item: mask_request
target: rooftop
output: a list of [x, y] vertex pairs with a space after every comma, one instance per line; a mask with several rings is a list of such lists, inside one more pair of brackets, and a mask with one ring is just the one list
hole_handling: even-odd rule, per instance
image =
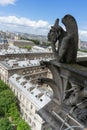
[[5, 60], [0, 62], [1, 66], [3, 66], [7, 69], [12, 69], [23, 68], [27, 67], [40, 66], [40, 61], [43, 60], [47, 61], [51, 60], [51, 58], [45, 59], [47, 58], [43, 58], [42, 60], [42, 58], [31, 60], [25, 58], [22, 60], [18, 59], [20, 58], [12, 59], [7, 59], [9, 58], [5, 59]]
[[48, 92], [44, 89], [45, 90], [41, 89], [41, 87], [40, 86], [33, 84], [32, 85], [30, 81], [28, 81], [21, 76], [21, 78], [19, 75], [15, 74], [9, 78], [9, 82], [11, 83], [16, 87], [20, 89], [22, 93], [24, 93], [25, 96], [30, 100], [31, 100], [32, 103], [39, 109], [40, 109], [50, 102], [51, 100], [51, 96], [46, 93]]
[[29, 51], [26, 49], [20, 48], [16, 46], [11, 45], [7, 47], [9, 48], [8, 49], [4, 49], [0, 50], [0, 55], [11, 54], [25, 53], [42, 53], [40, 52], [45, 53], [50, 52], [48, 50], [41, 47], [35, 46], [34, 45], [30, 51]]
[[17, 68], [22, 68], [20, 67], [24, 68], [22, 67], [28, 67], [39, 66], [40, 64], [39, 60], [40, 61], [39, 59], [35, 60], [33, 60], [25, 59], [21, 61], [18, 59], [13, 60], [15, 59], [8, 60], [10, 59], [6, 59], [5, 61], [1, 61], [0, 64], [1, 64], [8, 69], [10, 69], [14, 68], [12, 69]]

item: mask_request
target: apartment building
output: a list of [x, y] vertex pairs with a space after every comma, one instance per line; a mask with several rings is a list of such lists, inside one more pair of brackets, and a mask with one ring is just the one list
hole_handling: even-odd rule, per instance
[[40, 59], [32, 60], [24, 59], [26, 60], [21, 60], [21, 61], [17, 59], [13, 60], [9, 60], [1, 61], [0, 64], [0, 76], [2, 80], [6, 83], [8, 83], [8, 81], [9, 77], [16, 73], [20, 75], [24, 75], [22, 76], [29, 80], [30, 78], [32, 82], [33, 82], [37, 81], [34, 79], [38, 79], [38, 77], [43, 76], [47, 76], [48, 70], [46, 69], [43, 70], [40, 65]]
[[[4, 49], [0, 51], [0, 77], [5, 83], [9, 84], [10, 87], [14, 93], [17, 97], [19, 102], [18, 102], [20, 107], [20, 111], [23, 118], [31, 127], [31, 130], [47, 130], [49, 129], [49, 125], [39, 116], [37, 112], [43, 107], [50, 102], [53, 95], [53, 93], [49, 88], [49, 86], [43, 85], [45, 86], [41, 86], [37, 84], [37, 79], [40, 77], [50, 77], [51, 73], [47, 68], [43, 69], [41, 68], [40, 63], [41, 60], [51, 60], [53, 57], [53, 53], [45, 51], [43, 51], [43, 49], [35, 47], [33, 50], [32, 52], [28, 52], [27, 50], [18, 48], [19, 47], [11, 46], [6, 49], [6, 50]], [[34, 50], [35, 48], [36, 50], [35, 52]]]
[[2, 61], [6, 59], [14, 59], [19, 58], [19, 60], [22, 59], [26, 58], [29, 59], [33, 60], [34, 59], [41, 59], [45, 58], [46, 59], [51, 58], [52, 59], [54, 57], [52, 52], [39, 52], [41, 51], [33, 52], [28, 52], [24, 50], [24, 51], [20, 49], [18, 51], [16, 50], [12, 51], [12, 50], [7, 51], [9, 50], [2, 50], [0, 53], [0, 62], [2, 59]]
[[51, 101], [52, 92], [51, 94], [48, 90], [44, 89], [44, 87], [33, 84], [28, 80], [28, 81], [24, 78], [22, 78], [24, 77], [17, 74], [15, 74], [13, 75], [9, 78], [9, 83], [10, 87], [16, 96], [17, 96], [19, 103], [21, 114], [24, 120], [31, 126], [31, 130], [47, 130], [49, 129], [49, 125], [39, 116], [37, 112], [43, 107]]
[[8, 44], [20, 47], [27, 46], [34, 46], [34, 42], [27, 40], [13, 40], [8, 42], [10, 43]]

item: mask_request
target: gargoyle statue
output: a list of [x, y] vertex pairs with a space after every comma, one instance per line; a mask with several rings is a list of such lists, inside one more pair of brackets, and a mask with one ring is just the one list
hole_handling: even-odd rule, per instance
[[[52, 44], [52, 48], [55, 56], [58, 61], [64, 63], [75, 63], [76, 61], [77, 54], [78, 44], [78, 29], [76, 21], [74, 17], [70, 15], [66, 15], [62, 18], [62, 22], [65, 26], [66, 30], [65, 32], [64, 29], [60, 26], [59, 25], [59, 19], [56, 20], [54, 26], [52, 26], [48, 34], [48, 39]], [[58, 42], [58, 47], [56, 47], [56, 43]]]

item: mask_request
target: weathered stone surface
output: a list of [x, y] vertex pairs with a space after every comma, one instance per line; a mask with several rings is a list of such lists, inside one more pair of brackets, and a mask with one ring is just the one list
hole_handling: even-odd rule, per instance
[[[58, 22], [59, 24], [59, 20], [57, 18], [54, 25], [54, 26], [51, 27], [51, 29], [48, 34], [48, 40], [51, 41], [53, 51], [56, 58], [59, 62], [68, 63], [75, 63], [76, 61], [77, 54], [78, 44], [78, 29], [76, 21], [74, 17], [70, 15], [65, 15], [62, 19], [62, 23], [65, 25], [66, 29], [66, 30], [65, 32], [61, 26], [59, 26]], [[58, 44], [59, 43], [57, 47], [56, 48], [56, 43], [58, 40]]]
[[[39, 82], [47, 84], [53, 89], [54, 95], [52, 101], [38, 112], [43, 117], [44, 117], [47, 122], [50, 123], [48, 120], [53, 120], [52, 124], [52, 128], [54, 125], [54, 129], [56, 130], [55, 123], [53, 122], [56, 122], [60, 129], [62, 125], [63, 126], [61, 130], [64, 130], [66, 127], [69, 128], [74, 125], [74, 126], [78, 126], [78, 128], [72, 128], [72, 130], [78, 130], [82, 128], [82, 129], [87, 127], [87, 67], [86, 62], [87, 64], [87, 58], [86, 61], [81, 61], [81, 59], [77, 61], [78, 38], [78, 29], [76, 21], [73, 16], [69, 15], [65, 15], [62, 20], [62, 21], [66, 28], [66, 30], [65, 32], [61, 26], [59, 26], [59, 19], [56, 20], [54, 26], [51, 27], [51, 29], [48, 34], [48, 40], [52, 41], [51, 42], [52, 48], [55, 56], [55, 60], [47, 61], [43, 61], [42, 60], [41, 65], [43, 69], [46, 67], [51, 71], [53, 78], [51, 79], [44, 77], [39, 79]], [[46, 116], [48, 112], [49, 114], [48, 119], [46, 119]], [[58, 46], [56, 46], [56, 42], [59, 42]]]

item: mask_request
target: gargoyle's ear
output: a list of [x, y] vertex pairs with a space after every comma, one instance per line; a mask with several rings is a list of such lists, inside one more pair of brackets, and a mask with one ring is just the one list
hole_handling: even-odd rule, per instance
[[58, 27], [59, 23], [59, 19], [56, 19], [54, 25], [56, 27]]
[[57, 28], [59, 25], [59, 19], [56, 19], [54, 25], [50, 27], [53, 28]]

